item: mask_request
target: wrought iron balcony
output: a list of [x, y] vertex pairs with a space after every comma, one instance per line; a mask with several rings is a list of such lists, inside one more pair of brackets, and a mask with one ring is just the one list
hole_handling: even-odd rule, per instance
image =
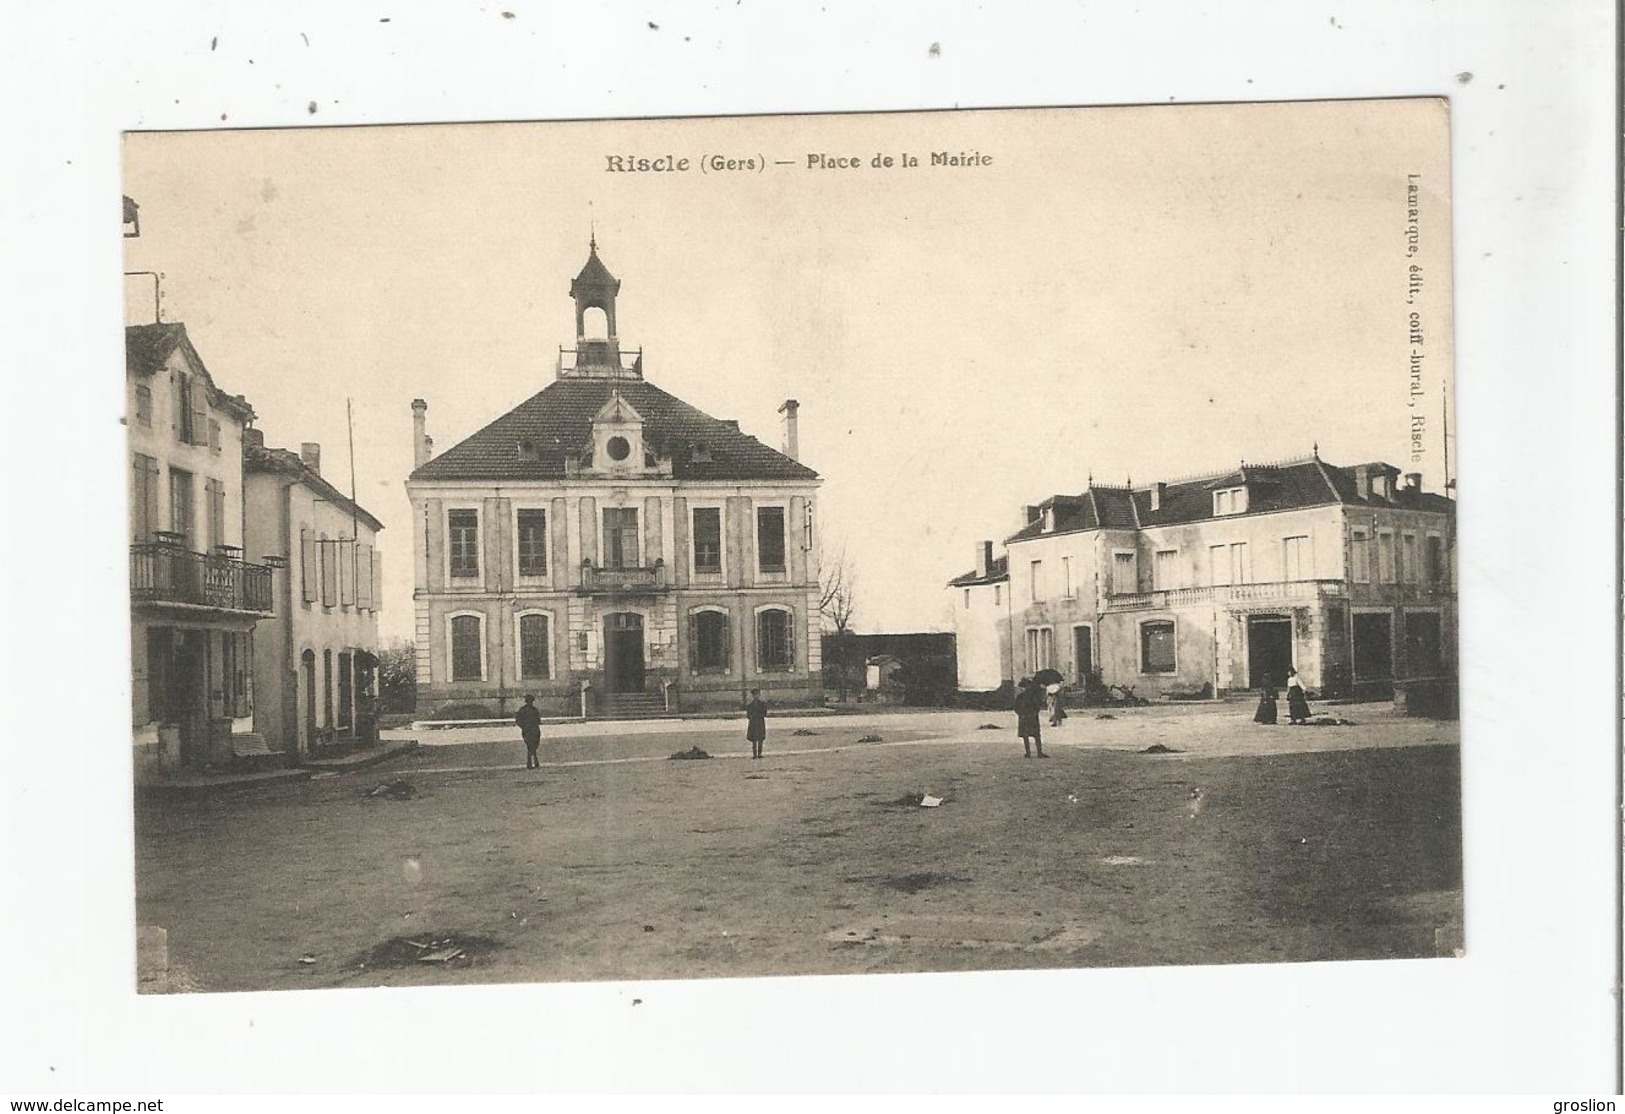
[[585, 594], [644, 594], [667, 592], [670, 588], [665, 566], [662, 561], [651, 567], [597, 567], [583, 562], [580, 591]]
[[133, 543], [130, 548], [131, 600], [148, 603], [189, 605], [215, 609], [270, 614], [273, 610], [272, 569], [220, 554], [207, 554], [190, 551], [175, 542]]

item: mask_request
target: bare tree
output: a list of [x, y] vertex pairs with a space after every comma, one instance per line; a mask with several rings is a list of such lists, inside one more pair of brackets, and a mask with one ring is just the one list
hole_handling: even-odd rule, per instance
[[857, 577], [843, 546], [830, 558], [825, 557], [821, 544], [817, 560], [820, 573], [819, 612], [823, 631], [831, 636], [831, 650], [827, 663], [834, 666], [839, 700], [847, 700], [850, 679], [850, 661], [853, 640], [851, 625], [856, 612]]

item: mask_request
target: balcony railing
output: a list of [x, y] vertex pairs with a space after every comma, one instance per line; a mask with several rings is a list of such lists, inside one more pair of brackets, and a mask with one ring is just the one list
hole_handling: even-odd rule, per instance
[[583, 563], [581, 591], [590, 594], [638, 594], [668, 591], [670, 587], [663, 562], [651, 567], [597, 567]]
[[1284, 602], [1343, 597], [1346, 593], [1346, 586], [1343, 580], [1329, 579], [1194, 587], [1110, 595], [1107, 600], [1107, 610], [1156, 610], [1198, 604], [1244, 604]]
[[186, 604], [226, 610], [266, 613], [273, 612], [272, 569], [223, 555], [192, 552], [177, 545], [160, 542], [132, 544], [130, 548], [131, 599], [145, 602]]
[[557, 366], [558, 374], [564, 377], [589, 376], [596, 378], [611, 377], [638, 379], [642, 377], [642, 348], [632, 352], [622, 353], [616, 340], [581, 340], [577, 349], [560, 348]]

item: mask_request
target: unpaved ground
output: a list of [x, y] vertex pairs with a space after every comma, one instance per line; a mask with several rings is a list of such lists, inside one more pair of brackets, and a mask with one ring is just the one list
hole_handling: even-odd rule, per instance
[[[1460, 942], [1459, 764], [1452, 725], [1394, 719], [1378, 707], [1345, 709], [1355, 728], [1256, 728], [1230, 709], [1143, 709], [1101, 721], [1086, 713], [1053, 734], [1048, 760], [1023, 760], [1006, 715], [983, 713], [877, 717], [877, 724], [830, 718], [804, 726], [778, 721], [766, 760], [665, 761], [662, 756], [697, 745], [716, 755], [739, 755], [738, 724], [686, 724], [547, 739], [542, 771], [525, 771], [515, 741], [442, 744], [376, 769], [194, 802], [142, 806], [137, 815], [138, 921], [167, 929], [169, 958], [192, 989], [227, 990], [387, 984], [695, 977], [1435, 956]], [[410, 956], [416, 945], [451, 938], [480, 942], [465, 955], [442, 963], [367, 964], [369, 955]], [[417, 793], [404, 799], [367, 798], [367, 789], [404, 778]], [[922, 791], [945, 799], [938, 809], [896, 803]], [[1153, 742], [1180, 749], [1170, 756], [1138, 753]]]

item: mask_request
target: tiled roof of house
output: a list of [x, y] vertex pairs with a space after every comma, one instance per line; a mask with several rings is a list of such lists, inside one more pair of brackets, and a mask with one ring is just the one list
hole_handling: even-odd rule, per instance
[[352, 513], [376, 532], [384, 528], [382, 523], [306, 464], [298, 454], [286, 449], [247, 445], [244, 449], [244, 470], [248, 473], [278, 473], [293, 476], [317, 492], [325, 499], [347, 513]]
[[991, 584], [1008, 580], [1008, 556], [1001, 556], [993, 559], [988, 576], [979, 576], [975, 570], [962, 574], [949, 581], [949, 587], [968, 587]]
[[[646, 446], [673, 459], [673, 478], [691, 480], [816, 480], [818, 473], [739, 430], [737, 422], [718, 420], [643, 380], [561, 379], [414, 471], [411, 480], [551, 480], [566, 476], [566, 459], [584, 454], [590, 446], [593, 418], [616, 390], [644, 418], [643, 435]], [[521, 445], [528, 445], [530, 451], [522, 458]]]
[[244, 397], [230, 395], [219, 388], [188, 337], [183, 322], [160, 322], [126, 327], [126, 348], [127, 372], [147, 379], [161, 370], [177, 349], [181, 349], [190, 365], [202, 373], [213, 392], [211, 402], [244, 421], [254, 418], [253, 409]]
[[1155, 511], [1151, 488], [1093, 487], [1078, 496], [1055, 495], [1038, 507], [1054, 509], [1054, 529], [1045, 531], [1042, 514], [1005, 540], [1006, 545], [1041, 536], [1093, 529], [1130, 529], [1197, 522], [1215, 518], [1213, 492], [1245, 485], [1248, 491], [1247, 514], [1339, 504], [1453, 513], [1454, 501], [1438, 494], [1393, 487], [1393, 498], [1360, 492], [1356, 469], [1364, 469], [1371, 477], [1385, 473], [1393, 479], [1400, 470], [1379, 461], [1357, 466], [1335, 466], [1316, 458], [1274, 465], [1244, 465], [1234, 471], [1164, 484]]

